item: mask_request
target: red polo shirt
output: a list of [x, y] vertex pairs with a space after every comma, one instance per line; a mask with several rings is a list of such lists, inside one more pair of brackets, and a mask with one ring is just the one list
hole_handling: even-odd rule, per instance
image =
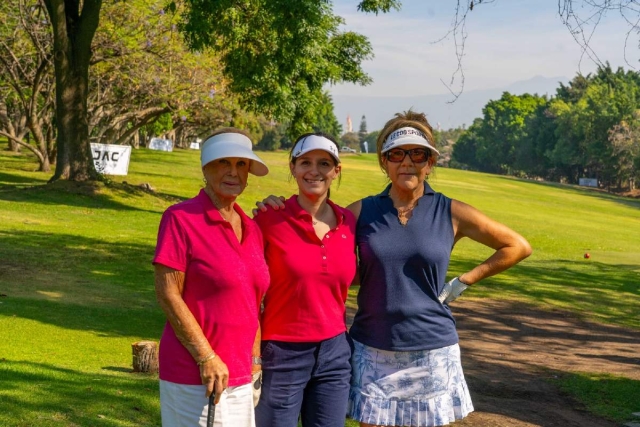
[[[154, 262], [185, 273], [185, 283], [182, 297], [202, 329], [213, 349], [229, 368], [229, 387], [251, 382], [251, 353], [258, 325], [259, 306], [269, 283], [269, 276], [263, 253], [263, 239], [260, 229], [236, 204], [235, 209], [242, 219], [243, 236], [242, 242], [238, 242], [231, 225], [223, 219], [205, 192], [201, 190], [198, 196], [168, 208], [163, 215], [160, 225]], [[201, 384], [199, 369], [194, 359], [177, 338], [170, 324], [166, 322], [160, 344], [159, 357], [160, 379], [181, 384]]]
[[317, 342], [334, 337], [345, 331], [345, 304], [348, 289], [356, 272], [355, 239], [355, 218], [351, 212], [329, 201], [337, 219], [337, 226], [320, 239], [316, 235], [311, 222], [311, 215], [301, 208], [295, 195], [285, 201], [285, 208], [281, 210], [270, 209], [266, 212], [260, 212], [255, 218], [263, 233], [265, 245], [265, 256], [270, 271], [271, 282], [265, 297], [262, 319], [262, 339], [295, 342]]

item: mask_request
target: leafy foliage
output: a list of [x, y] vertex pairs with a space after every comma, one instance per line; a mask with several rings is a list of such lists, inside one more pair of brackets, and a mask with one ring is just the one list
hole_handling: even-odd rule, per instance
[[453, 157], [455, 161], [481, 171], [521, 175], [577, 183], [581, 177], [595, 177], [605, 187], [621, 187], [628, 184], [632, 189], [640, 178], [637, 167], [640, 163], [640, 154], [635, 140], [640, 108], [640, 76], [637, 72], [627, 71], [620, 68], [615, 71], [607, 64], [592, 75], [578, 75], [566, 85], [561, 84], [554, 98], [550, 99], [528, 94], [517, 96], [505, 93], [500, 100], [490, 101], [483, 110], [484, 116], [476, 121], [460, 138], [453, 151]]
[[30, 151], [38, 158], [39, 170], [46, 172], [50, 171], [50, 164], [55, 160], [53, 111], [54, 107], [54, 83], [51, 56], [52, 35], [48, 23], [46, 12], [42, 4], [31, 0], [10, 0], [0, 3], [0, 59], [0, 135], [7, 137], [14, 151], [25, 148]]
[[[305, 0], [185, 0], [186, 11], [181, 26], [191, 47], [200, 51], [210, 46], [220, 53], [224, 74], [229, 80], [229, 88], [238, 95], [243, 106], [251, 111], [258, 112], [276, 120], [290, 123], [288, 134], [292, 137], [311, 130], [323, 102], [322, 90], [326, 83], [350, 82], [366, 85], [372, 80], [361, 68], [361, 63], [373, 56], [372, 48], [367, 38], [357, 33], [339, 30], [344, 20], [333, 13], [331, 3], [327, 1]], [[371, 0], [360, 3], [359, 9], [366, 12], [385, 12], [399, 7], [399, 2], [392, 0]]]

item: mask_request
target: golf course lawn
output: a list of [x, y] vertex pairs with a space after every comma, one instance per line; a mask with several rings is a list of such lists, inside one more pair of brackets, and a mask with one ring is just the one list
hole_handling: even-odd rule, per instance
[[[160, 425], [157, 376], [131, 373], [131, 342], [159, 339], [165, 319], [155, 301], [152, 260], [160, 215], [171, 204], [195, 196], [203, 184], [198, 151], [157, 152], [143, 149], [133, 150], [128, 177], [113, 176], [105, 183], [57, 182], [46, 186], [49, 175], [34, 171], [38, 166], [31, 156], [12, 154], [0, 143], [0, 426], [151, 426]], [[522, 301], [545, 308], [562, 309], [597, 322], [625, 326], [640, 332], [640, 200], [619, 197], [590, 189], [442, 168], [429, 179], [435, 190], [470, 204], [526, 236], [534, 249], [533, 255], [514, 268], [467, 291], [465, 298], [497, 298]], [[387, 183], [373, 155], [344, 155], [341, 185], [333, 184], [332, 200], [342, 205], [381, 191]], [[247, 211], [268, 194], [290, 196], [296, 184], [288, 179], [287, 153], [281, 152], [259, 153], [272, 170], [265, 178], [252, 177], [238, 203]], [[448, 276], [453, 277], [485, 259], [491, 251], [464, 239], [454, 249]], [[602, 391], [604, 399], [622, 392], [614, 387]], [[155, 191], [144, 191], [139, 185], [147, 182]], [[348, 304], [353, 306], [356, 289], [351, 290]], [[563, 385], [572, 393], [572, 384]], [[637, 380], [631, 388], [639, 390]]]

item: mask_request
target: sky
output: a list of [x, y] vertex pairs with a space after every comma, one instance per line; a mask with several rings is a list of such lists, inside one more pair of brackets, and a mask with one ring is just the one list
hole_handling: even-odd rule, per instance
[[[464, 72], [464, 91], [482, 90], [505, 87], [511, 84], [538, 76], [568, 80], [580, 72], [584, 74], [594, 71], [598, 65], [586, 55], [558, 16], [558, 0], [495, 0], [491, 2], [479, 4], [468, 14], [465, 52], [462, 63]], [[360, 33], [368, 37], [373, 47], [375, 59], [363, 63], [363, 69], [375, 80], [372, 84], [364, 87], [351, 84], [339, 84], [328, 88], [333, 96], [392, 97], [445, 94], [450, 92], [445, 83], [449, 83], [457, 66], [454, 41], [451, 36], [439, 41], [450, 30], [457, 0], [403, 0], [401, 11], [378, 15], [356, 12], [358, 0], [335, 0], [333, 12], [347, 20], [344, 29]], [[625, 53], [625, 39], [630, 27], [617, 11], [611, 11], [599, 24], [589, 44], [601, 62], [609, 61], [613, 67], [632, 68], [625, 61], [635, 67], [639, 64], [640, 53], [637, 34], [631, 33]], [[575, 0], [575, 10], [585, 16], [590, 14], [586, 7], [580, 7], [582, 0]], [[459, 74], [450, 89], [457, 93], [461, 88]], [[354, 111], [351, 117], [359, 117], [359, 112]]]

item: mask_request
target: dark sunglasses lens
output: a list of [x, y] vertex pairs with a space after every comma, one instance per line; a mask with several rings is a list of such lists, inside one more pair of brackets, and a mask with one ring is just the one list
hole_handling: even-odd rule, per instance
[[427, 150], [421, 149], [414, 149], [409, 151], [409, 154], [412, 161], [416, 163], [422, 163], [427, 161], [429, 157], [429, 152], [428, 154]]
[[387, 153], [387, 157], [389, 161], [394, 162], [402, 162], [405, 156], [405, 154], [404, 150], [402, 150], [396, 149], [398, 150], [392, 150]]

